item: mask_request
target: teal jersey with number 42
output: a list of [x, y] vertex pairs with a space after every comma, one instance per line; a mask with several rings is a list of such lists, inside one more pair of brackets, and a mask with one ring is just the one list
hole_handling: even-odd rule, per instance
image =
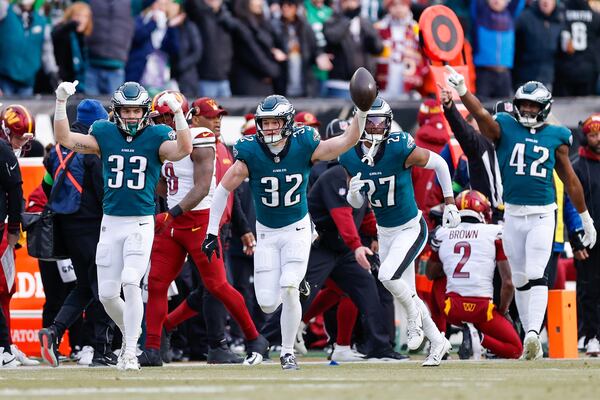
[[405, 168], [405, 162], [416, 146], [412, 137], [406, 132], [393, 133], [381, 144], [382, 148], [378, 150], [374, 160], [374, 166], [370, 166], [361, 161], [363, 155], [360, 143], [339, 157], [340, 164], [354, 177], [361, 172], [361, 179], [365, 181], [367, 196], [375, 214], [378, 225], [384, 227], [395, 227], [403, 225], [418, 215], [418, 209], [415, 200], [410, 168]]
[[280, 228], [298, 222], [308, 213], [307, 198], [307, 189], [308, 177], [310, 172], [312, 155], [320, 141], [319, 133], [311, 127], [295, 128], [292, 134], [287, 138], [287, 142], [283, 150], [277, 155], [272, 154], [266, 145], [258, 141], [256, 135], [242, 137], [234, 146], [233, 153], [235, 158], [244, 162], [248, 168], [250, 185], [256, 209], [257, 221], [261, 224], [270, 228]]
[[570, 146], [572, 142], [572, 134], [566, 127], [554, 125], [545, 125], [540, 128], [527, 128], [520, 124], [514, 117], [507, 113], [499, 113], [494, 117], [500, 126], [501, 132], [500, 138], [496, 144], [496, 149], [504, 190], [504, 201], [509, 204], [520, 205], [542, 206], [551, 204], [556, 201], [555, 189], [553, 182], [553, 171], [556, 159], [555, 152], [562, 145]]
[[152, 125], [145, 128], [128, 142], [114, 123], [107, 121], [97, 121], [90, 127], [90, 134], [95, 137], [100, 149], [103, 171], [104, 188], [103, 209], [104, 214], [116, 216], [142, 216], [155, 214], [155, 200], [154, 195], [162, 164], [159, 154], [159, 149], [163, 142], [174, 138], [175, 134], [171, 128], [165, 125]]

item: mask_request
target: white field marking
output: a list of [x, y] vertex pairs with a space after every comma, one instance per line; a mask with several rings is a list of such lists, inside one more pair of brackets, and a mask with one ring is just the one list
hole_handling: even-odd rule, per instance
[[[229, 393], [233, 391], [244, 392], [260, 389], [255, 385], [226, 386], [222, 385], [198, 386], [186, 386], [180, 385], [178, 386], [128, 387], [117, 388], [113, 387], [107, 388], [47, 388], [25, 389], [0, 389], [0, 397], [10, 396], [51, 397], [78, 396], [99, 394], [103, 395], [112, 394], [206, 394]], [[334, 390], [358, 388], [363, 386], [362, 384], [344, 383], [338, 384], [320, 384], [317, 389], [332, 389]], [[278, 388], [287, 387], [291, 389], [298, 388], [306, 385], [294, 384], [277, 385]]]

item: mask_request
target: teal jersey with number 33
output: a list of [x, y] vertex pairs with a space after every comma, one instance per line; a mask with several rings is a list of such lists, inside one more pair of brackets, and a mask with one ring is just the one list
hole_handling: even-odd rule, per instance
[[509, 204], [520, 205], [542, 206], [554, 203], [556, 199], [555, 190], [553, 182], [553, 171], [556, 159], [555, 152], [562, 145], [570, 146], [572, 142], [572, 134], [566, 127], [554, 125], [545, 125], [541, 128], [534, 129], [525, 127], [518, 122], [514, 117], [507, 113], [499, 113], [494, 117], [501, 127], [501, 135], [496, 145], [496, 149], [504, 190], [504, 201]]
[[285, 148], [277, 155], [272, 155], [266, 145], [259, 143], [256, 135], [242, 137], [234, 146], [233, 153], [235, 158], [244, 162], [248, 168], [250, 185], [256, 209], [257, 221], [261, 224], [270, 228], [280, 228], [298, 222], [308, 213], [307, 198], [307, 189], [308, 177], [310, 172], [312, 155], [320, 141], [319, 133], [311, 127], [294, 128], [294, 132], [287, 138]]
[[352, 177], [361, 172], [361, 179], [365, 181], [365, 187], [369, 201], [373, 209], [378, 225], [384, 227], [399, 227], [417, 216], [418, 210], [415, 199], [411, 175], [411, 168], [405, 168], [405, 161], [416, 147], [413, 139], [406, 131], [392, 134], [380, 145], [374, 160], [374, 166], [370, 166], [361, 161], [363, 155], [360, 143], [356, 146], [340, 156], [339, 161]]
[[115, 124], [108, 121], [97, 121], [90, 127], [90, 134], [95, 137], [100, 149], [103, 171], [104, 188], [103, 209], [104, 214], [116, 216], [142, 216], [155, 214], [155, 200], [154, 195], [162, 164], [159, 154], [159, 149], [164, 141], [173, 139], [174, 133], [172, 129], [165, 125], [152, 125], [147, 127], [140, 132], [130, 141], [126, 140]]

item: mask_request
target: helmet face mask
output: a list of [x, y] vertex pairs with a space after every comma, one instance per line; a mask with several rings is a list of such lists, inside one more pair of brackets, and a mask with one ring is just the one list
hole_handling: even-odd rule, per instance
[[[275, 144], [286, 138], [293, 133], [294, 125], [294, 120], [295, 110], [293, 106], [284, 96], [276, 95], [272, 95], [265, 98], [258, 106], [255, 114], [255, 118], [257, 131], [257, 139], [266, 144]], [[280, 127], [276, 129], [273, 125], [273, 120], [278, 120]]]
[[375, 145], [380, 143], [386, 139], [389, 135], [392, 127], [393, 113], [389, 104], [382, 99], [378, 97], [373, 104], [370, 110], [368, 111], [364, 130], [361, 134], [361, 141], [370, 143]]
[[[530, 81], [518, 88], [513, 101], [515, 117], [521, 125], [530, 128], [536, 128], [542, 126], [546, 120], [550, 112], [553, 100], [550, 92], [542, 83], [535, 81]], [[534, 105], [540, 106], [538, 110], [534, 111]], [[528, 110], [523, 110], [523, 108], [528, 108]]]
[[[113, 95], [111, 102], [112, 106], [113, 116], [117, 126], [127, 134], [131, 136], [135, 136], [143, 129], [150, 124], [150, 105], [151, 101], [145, 88], [136, 82], [126, 82], [117, 89]], [[142, 111], [139, 117], [122, 116], [123, 109], [139, 109]]]

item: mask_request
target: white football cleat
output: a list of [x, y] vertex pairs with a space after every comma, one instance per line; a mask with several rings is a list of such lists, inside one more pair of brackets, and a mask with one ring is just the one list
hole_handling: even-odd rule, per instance
[[94, 354], [94, 350], [93, 347], [89, 346], [84, 346], [78, 353], [77, 355], [78, 359], [77, 364], [80, 365], [91, 365]]
[[348, 362], [367, 361], [364, 355], [354, 350], [349, 346], [341, 346], [334, 342], [334, 349], [331, 355], [331, 360], [338, 362]]
[[9, 353], [4, 351], [4, 347], [0, 347], [0, 368], [15, 368], [22, 364], [20, 364], [15, 355]]
[[304, 340], [303, 336], [306, 331], [306, 327], [307, 325], [302, 321], [300, 321], [300, 324], [297, 333], [294, 345], [294, 349], [296, 354], [306, 355], [308, 353]]
[[526, 335], [524, 340], [523, 347], [523, 354], [521, 358], [527, 360], [535, 360], [543, 358], [543, 351], [541, 342], [538, 335], [534, 331], [529, 331]]
[[593, 337], [595, 338], [590, 339], [587, 344], [586, 347], [586, 355], [590, 357], [598, 357], [600, 354], [600, 342], [597, 338]]
[[11, 351], [12, 353], [16, 358], [19, 363], [24, 366], [36, 366], [41, 364], [38, 360], [31, 359], [27, 357], [27, 355], [22, 352], [15, 344], [11, 345]]
[[429, 355], [423, 363], [422, 366], [439, 366], [444, 356], [450, 351], [452, 347], [449, 341], [444, 337], [441, 343], [432, 344]]
[[135, 353], [128, 352], [126, 351], [120, 359], [120, 365], [118, 362], [117, 367], [118, 369], [124, 371], [133, 370], [137, 371], [140, 370], [140, 367], [138, 359]]
[[417, 310], [417, 317], [414, 319], [408, 319], [407, 328], [407, 346], [409, 350], [414, 350], [418, 349], [421, 345], [425, 337], [424, 332], [422, 328], [422, 316], [420, 310]]

